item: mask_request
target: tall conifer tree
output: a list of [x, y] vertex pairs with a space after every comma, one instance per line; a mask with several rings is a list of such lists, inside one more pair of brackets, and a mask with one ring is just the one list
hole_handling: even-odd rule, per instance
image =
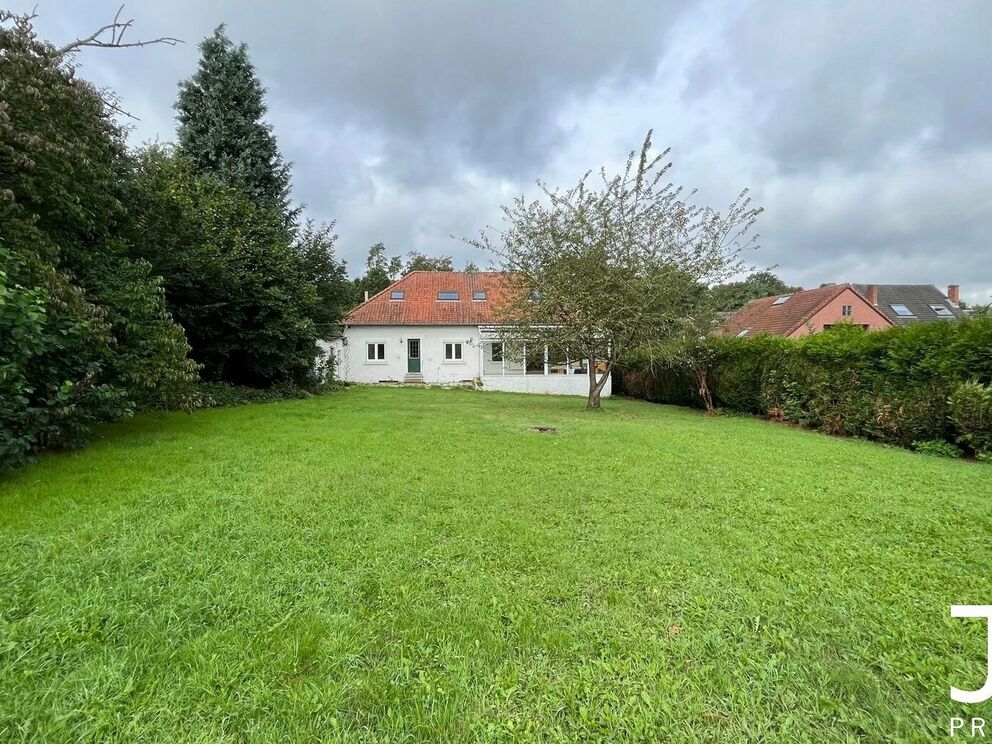
[[286, 226], [292, 226], [299, 211], [290, 207], [290, 166], [282, 159], [272, 127], [263, 118], [267, 111], [264, 101], [265, 90], [258, 79], [244, 43], [235, 45], [227, 36], [222, 25], [200, 44], [201, 56], [198, 69], [190, 79], [181, 82], [177, 102], [179, 151], [190, 159], [198, 173], [211, 174], [227, 184], [243, 188], [258, 206], [278, 212]]

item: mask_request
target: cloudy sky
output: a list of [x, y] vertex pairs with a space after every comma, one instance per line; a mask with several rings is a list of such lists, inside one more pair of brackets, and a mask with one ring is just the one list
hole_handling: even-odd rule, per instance
[[[367, 0], [353, 2], [244, 0], [131, 0], [124, 13], [136, 19], [135, 37], [169, 35], [187, 40], [183, 46], [117, 50], [86, 49], [79, 57], [83, 77], [117, 90], [127, 109], [139, 117], [131, 141], [173, 140], [175, 84], [195, 71], [198, 42], [223, 21], [235, 41], [244, 41], [268, 91], [269, 116], [286, 159], [294, 161], [294, 195], [317, 220], [337, 220], [339, 251], [356, 273], [370, 244], [383, 241], [391, 255], [417, 251], [489, 263], [449, 235], [470, 235], [499, 219], [499, 205], [533, 189], [535, 178], [568, 187], [588, 168], [617, 166], [652, 128], [658, 145], [673, 147], [673, 181], [698, 189], [698, 201], [722, 209], [745, 187], [764, 208], [755, 262], [804, 287], [841, 281], [961, 284], [963, 297], [976, 303], [992, 300], [992, 1], [860, 0], [658, 2], [654, 0], [573, 1]], [[105, 0], [37, 0], [38, 32], [58, 44], [90, 32], [113, 16], [118, 3]], [[36, 1], [13, 1], [14, 9], [29, 10]]]

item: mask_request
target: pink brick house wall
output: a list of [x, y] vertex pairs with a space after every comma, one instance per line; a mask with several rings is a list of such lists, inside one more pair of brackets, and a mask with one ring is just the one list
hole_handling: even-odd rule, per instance
[[[881, 330], [889, 327], [893, 324], [886, 317], [851, 288], [847, 288], [814, 314], [805, 324], [801, 325], [788, 336], [792, 338], [797, 338], [811, 333], [820, 332], [829, 326], [844, 322], [865, 326], [870, 330]], [[844, 305], [850, 305], [852, 314], [848, 317], [843, 314]]]

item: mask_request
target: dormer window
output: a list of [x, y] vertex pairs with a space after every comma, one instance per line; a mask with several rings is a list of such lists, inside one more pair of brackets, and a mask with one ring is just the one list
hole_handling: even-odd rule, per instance
[[487, 296], [485, 291], [473, 291], [473, 301], [486, 301]]
[[782, 305], [790, 299], [791, 295], [784, 295], [776, 299], [772, 304], [774, 306]]
[[456, 291], [439, 291], [437, 294], [437, 301], [459, 301], [459, 293]]
[[390, 300], [401, 301], [405, 299], [405, 292], [402, 290], [393, 290], [390, 294]]

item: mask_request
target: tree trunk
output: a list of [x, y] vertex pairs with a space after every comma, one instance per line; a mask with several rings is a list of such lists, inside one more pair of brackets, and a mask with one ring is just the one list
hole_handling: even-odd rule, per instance
[[595, 360], [589, 358], [589, 391], [586, 410], [599, 410], [601, 407], [601, 393], [609, 377], [612, 367], [612, 363], [608, 362], [605, 370], [598, 383], [596, 379]]
[[597, 389], [595, 366], [594, 360], [590, 358], [588, 361], [589, 391], [587, 401], [587, 410], [597, 410], [601, 408], [599, 391]]
[[707, 375], [707, 371], [705, 365], [696, 365], [696, 373], [698, 384], [698, 393], [704, 403], [705, 408], [707, 415], [712, 415], [715, 411], [710, 390], [708, 386]]

